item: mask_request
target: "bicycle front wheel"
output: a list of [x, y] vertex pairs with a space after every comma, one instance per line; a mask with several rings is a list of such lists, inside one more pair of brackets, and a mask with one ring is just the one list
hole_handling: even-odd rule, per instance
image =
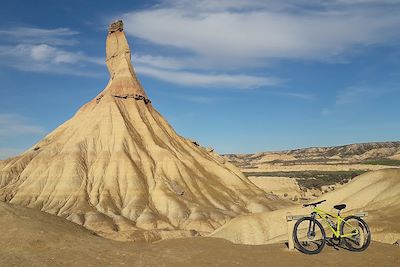
[[322, 250], [325, 245], [326, 234], [320, 222], [315, 219], [311, 217], [304, 217], [297, 221], [294, 227], [293, 234], [293, 238], [296, 245], [297, 249], [304, 253], [309, 254], [317, 254], [322, 251]]
[[371, 235], [370, 230], [366, 222], [359, 217], [355, 216], [347, 216], [342, 222], [340, 226], [340, 231], [341, 237], [344, 243], [349, 250], [359, 252], [365, 250], [369, 245], [371, 241]]

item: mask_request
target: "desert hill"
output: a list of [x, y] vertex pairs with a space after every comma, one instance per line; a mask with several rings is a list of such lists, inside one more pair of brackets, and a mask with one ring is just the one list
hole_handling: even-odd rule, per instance
[[374, 143], [365, 143], [331, 147], [318, 147], [272, 152], [265, 152], [253, 154], [234, 154], [224, 155], [230, 162], [240, 168], [243, 173], [254, 183], [259, 187], [268, 192], [276, 194], [282, 198], [294, 201], [308, 201], [340, 187], [355, 177], [369, 171], [396, 167], [400, 167], [400, 142], [376, 142]]
[[378, 164], [380, 159], [383, 166], [386, 163], [390, 164], [390, 159], [395, 160], [400, 158], [400, 142], [373, 142], [371, 143], [365, 143], [328, 147], [315, 147], [299, 149], [270, 152], [264, 152], [252, 154], [229, 154], [223, 155], [230, 161], [236, 165], [249, 168], [256, 167], [264, 163], [281, 163], [303, 165], [321, 163], [329, 164], [342, 163], [372, 163]]
[[[0, 200], [45, 211], [67, 219], [109, 237], [127, 239], [148, 238], [152, 240], [166, 237], [213, 231], [237, 215], [276, 209], [285, 205], [285, 201], [276, 201], [276, 197], [261, 190], [246, 178], [237, 168], [213, 151], [202, 147], [197, 143], [178, 135], [163, 117], [157, 112], [137, 78], [131, 63], [131, 53], [123, 29], [122, 20], [110, 25], [106, 42], [106, 61], [110, 76], [109, 82], [103, 91], [80, 109], [75, 115], [21, 155], [4, 161], [0, 163]], [[142, 237], [137, 237], [135, 232], [143, 233], [146, 229], [152, 234]]]
[[345, 263], [354, 266], [397, 266], [400, 260], [399, 247], [375, 242], [363, 253], [352, 253], [342, 249], [338, 250], [326, 247], [322, 253], [313, 257], [294, 252], [289, 252], [284, 244], [252, 246], [233, 244], [226, 240], [213, 238], [184, 238], [161, 241], [152, 244], [144, 243], [120, 242], [102, 238], [82, 227], [56, 216], [35, 210], [0, 202], [0, 229], [4, 229], [0, 238], [0, 266], [27, 266], [32, 267], [41, 266], [188, 266], [294, 266], [308, 266], [313, 265], [317, 267], [322, 260], [325, 266], [335, 266]]
[[[370, 212], [366, 220], [370, 226], [373, 240], [389, 243], [393, 243], [400, 238], [400, 225], [398, 222], [400, 218], [400, 169], [394, 168], [369, 172], [359, 176], [344, 186], [319, 198], [328, 200], [319, 207], [328, 211], [332, 209], [333, 205], [344, 203], [348, 205], [343, 215], [362, 210]], [[252, 215], [238, 217], [233, 219], [228, 223], [215, 231], [211, 236], [216, 237], [224, 238], [236, 243], [249, 244], [262, 244], [283, 241], [287, 239], [287, 227], [285, 218], [288, 213], [295, 214], [310, 214], [310, 209], [298, 205], [293, 207], [282, 209], [276, 211], [260, 213]]]

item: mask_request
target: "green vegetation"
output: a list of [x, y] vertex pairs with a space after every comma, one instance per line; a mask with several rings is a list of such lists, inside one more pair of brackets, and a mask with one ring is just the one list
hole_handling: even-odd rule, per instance
[[388, 159], [375, 159], [377, 160], [373, 160], [362, 162], [362, 164], [374, 165], [378, 165], [395, 166], [400, 166], [400, 160]]
[[314, 188], [317, 189], [321, 189], [322, 186], [327, 185], [327, 186], [332, 185], [338, 183], [342, 184], [346, 183], [353, 178], [357, 176], [366, 172], [362, 170], [355, 170], [353, 171], [289, 171], [267, 172], [247, 172], [243, 173], [247, 176], [270, 177], [278, 176], [283, 177], [296, 178], [296, 179], [301, 188], [310, 189]]
[[339, 178], [341, 179], [346, 178], [352, 178], [356, 176], [366, 172], [366, 171], [362, 170], [340, 171], [320, 171], [310, 170], [308, 171], [285, 171], [263, 172], [245, 172], [243, 173], [247, 176], [261, 176], [272, 177], [276, 176], [293, 178], [323, 178], [321, 179], [328, 178], [332, 179]]

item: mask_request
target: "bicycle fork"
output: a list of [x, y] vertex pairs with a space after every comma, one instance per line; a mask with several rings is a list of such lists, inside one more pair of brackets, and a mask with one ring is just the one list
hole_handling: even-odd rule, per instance
[[308, 229], [307, 233], [307, 237], [310, 239], [314, 239], [315, 237], [315, 222], [316, 214], [314, 211], [311, 215], [312, 220], [310, 220]]

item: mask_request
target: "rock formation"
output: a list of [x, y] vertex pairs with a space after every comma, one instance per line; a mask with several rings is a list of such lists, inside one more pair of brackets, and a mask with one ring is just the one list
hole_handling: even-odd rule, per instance
[[60, 216], [100, 233], [108, 233], [138, 230], [192, 230], [208, 232], [220, 226], [239, 214], [265, 211], [277, 208], [279, 204], [252, 183], [236, 168], [214, 152], [206, 149], [178, 135], [162, 116], [156, 111], [137, 78], [131, 63], [131, 53], [123, 29], [122, 20], [110, 25], [106, 43], [106, 61], [110, 76], [109, 82], [104, 90], [92, 100], [79, 109], [75, 115], [21, 155], [1, 162], [0, 167], [0, 200], [37, 209]]

